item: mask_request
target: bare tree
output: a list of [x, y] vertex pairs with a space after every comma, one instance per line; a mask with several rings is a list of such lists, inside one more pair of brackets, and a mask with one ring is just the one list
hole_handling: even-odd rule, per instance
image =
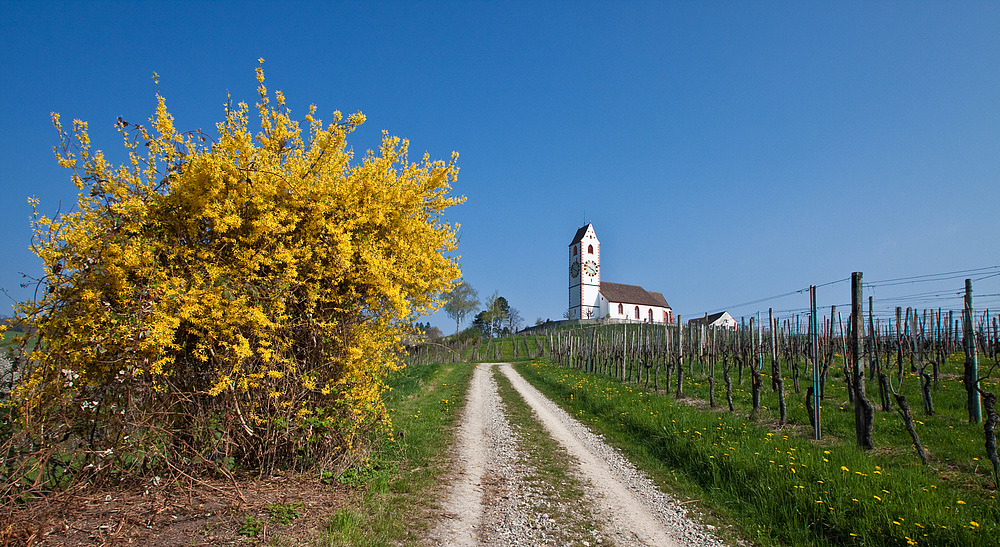
[[477, 291], [469, 284], [462, 279], [449, 294], [450, 298], [443, 308], [448, 316], [456, 320], [456, 335], [460, 330], [460, 326], [463, 319], [470, 313], [474, 312], [480, 304]]
[[524, 324], [524, 319], [516, 308], [510, 306], [507, 319], [507, 326], [511, 334], [516, 333]]

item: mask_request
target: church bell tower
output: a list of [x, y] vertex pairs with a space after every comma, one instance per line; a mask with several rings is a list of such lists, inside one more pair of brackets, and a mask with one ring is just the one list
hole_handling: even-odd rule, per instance
[[600, 289], [600, 243], [596, 236], [592, 224], [588, 224], [578, 230], [569, 247], [569, 319], [586, 319], [597, 318], [600, 307], [599, 293]]

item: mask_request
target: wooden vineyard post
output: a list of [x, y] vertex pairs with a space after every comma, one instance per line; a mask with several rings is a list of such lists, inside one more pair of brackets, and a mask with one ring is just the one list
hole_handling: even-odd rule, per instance
[[744, 352], [745, 345], [744, 338], [746, 331], [746, 325], [745, 318], [741, 316], [739, 331], [739, 335], [737, 339], [737, 347], [734, 353], [734, 358], [739, 362], [737, 363], [738, 369], [738, 384], [741, 385], [743, 380], [745, 359]]
[[690, 350], [688, 353], [690, 354], [688, 367], [688, 373], [690, 376], [694, 376], [694, 360], [695, 356], [694, 337], [694, 326], [689, 323], [688, 328], [688, 341], [690, 346]]
[[713, 352], [710, 353], [709, 368], [709, 377], [708, 381], [709, 385], [709, 401], [711, 409], [716, 407], [715, 400], [715, 372], [714, 347], [716, 334], [715, 327], [710, 328]]
[[964, 324], [963, 337], [966, 358], [964, 379], [968, 395], [968, 401], [967, 405], [970, 423], [981, 423], [981, 402], [979, 393], [978, 368], [978, 353], [973, 326], [972, 279], [965, 279], [965, 293], [963, 315]]
[[818, 327], [816, 301], [816, 288], [813, 284], [810, 288], [810, 306], [809, 327], [810, 349], [813, 373], [813, 384], [811, 389], [811, 393], [807, 393], [807, 399], [811, 397], [813, 401], [810, 414], [812, 418], [815, 440], [821, 440], [820, 404], [821, 402], [820, 379], [818, 353]]
[[760, 342], [760, 332], [761, 328], [758, 314], [755, 328], [755, 322], [754, 317], [750, 317], [751, 357], [749, 362], [751, 367], [752, 409], [751, 417], [755, 418], [758, 416], [761, 404], [761, 393], [762, 383], [761, 374], [762, 360]]
[[779, 425], [784, 426], [787, 421], [787, 411], [784, 392], [784, 382], [780, 362], [778, 358], [778, 327], [779, 321], [772, 316], [772, 309], [769, 307], [769, 321], [771, 329], [771, 349], [772, 371], [772, 383], [774, 388], [777, 393], [779, 401]]
[[673, 350], [671, 346], [672, 334], [671, 334], [667, 325], [664, 326], [664, 353], [663, 360], [665, 379], [664, 391], [669, 393], [671, 388], [672, 352]]
[[698, 359], [700, 367], [700, 374], [705, 375], [705, 365], [704, 361], [706, 342], [706, 333], [707, 325], [704, 323], [700, 323], [698, 331], [699, 332], [698, 355]]
[[763, 367], [763, 332], [762, 323], [758, 312], [756, 325], [755, 358], [756, 368], [754, 372], [754, 376], [753, 380], [754, 386], [754, 410], [755, 414], [759, 412], [761, 404], [763, 385], [762, 375]]
[[634, 332], [630, 339], [627, 332], [626, 337], [626, 341], [624, 350], [625, 354], [625, 359], [623, 362], [627, 368], [625, 372], [625, 376], [623, 378], [623, 382], [631, 382], [632, 378], [632, 373], [634, 362], [634, 354], [633, 347], [635, 343], [636, 336]]
[[949, 309], [946, 327], [945, 341], [945, 351], [949, 356], [953, 351], [953, 340], [955, 335], [954, 332], [954, 328], [956, 324], [953, 315], [953, 311]]
[[595, 340], [596, 331], [596, 327], [592, 327], [590, 330], [590, 337], [589, 341], [587, 345], [587, 353], [585, 367], [585, 372], [592, 372], [591, 368], [593, 364], [593, 352]]
[[[929, 347], [929, 350], [933, 352], [933, 371], [935, 375], [937, 374], [938, 365], [941, 361], [941, 337], [942, 333], [941, 328], [941, 308], [939, 307], [936, 314], [932, 309], [931, 316], [931, 320], [932, 342]], [[937, 384], [937, 380], [935, 377], [935, 385]]]
[[874, 324], [873, 311], [873, 297], [869, 295], [868, 304], [868, 323], [867, 354], [868, 380], [874, 380], [878, 366], [877, 349], [876, 347], [877, 341]]
[[918, 359], [918, 372], [921, 384], [923, 406], [926, 415], [930, 416], [934, 415], [934, 409], [933, 400], [931, 394], [931, 387], [932, 379], [930, 375], [927, 371], [928, 359], [925, 350], [926, 341], [925, 330], [927, 322], [925, 310], [923, 319], [919, 322], [919, 335], [917, 339]]
[[901, 328], [902, 314], [903, 309], [896, 305], [896, 364], [899, 369], [898, 371], [899, 375], [899, 385], [903, 385], [903, 332]]
[[[800, 349], [800, 329], [801, 325], [798, 313], [795, 317], [795, 328], [794, 335], [792, 338], [791, 359], [793, 378], [793, 387], [796, 394], [800, 394], [800, 369], [798, 361]], [[791, 331], [791, 327], [789, 325], [789, 331]]]
[[678, 353], [677, 368], [676, 393], [675, 397], [679, 398], [683, 396], [683, 378], [684, 374], [683, 369], [684, 348], [683, 331], [683, 324], [681, 321], [681, 316], [678, 314]]
[[904, 337], [907, 341], [906, 346], [909, 351], [910, 371], [911, 373], [916, 372], [915, 361], [914, 363], [915, 345], [914, 338], [916, 310], [912, 308], [912, 316], [911, 313], [911, 308], [908, 307], [906, 311], [904, 331]]
[[770, 348], [769, 346], [771, 365], [771, 382], [772, 392], [777, 392], [777, 386], [778, 374], [776, 371], [777, 364], [776, 351], [776, 335], [775, 324], [773, 314], [773, 308], [768, 308], [768, 321], [770, 333]]
[[852, 363], [851, 374], [854, 385], [855, 418], [857, 442], [862, 449], [869, 450], [874, 449], [873, 434], [874, 408], [865, 393], [865, 376], [861, 366], [864, 327], [863, 318], [862, 272], [852, 272], [852, 279], [851, 346], [852, 344], [851, 359]]
[[628, 325], [623, 323], [622, 326], [622, 353], [621, 370], [618, 371], [620, 376], [618, 381], [625, 383], [625, 359], [628, 359]]

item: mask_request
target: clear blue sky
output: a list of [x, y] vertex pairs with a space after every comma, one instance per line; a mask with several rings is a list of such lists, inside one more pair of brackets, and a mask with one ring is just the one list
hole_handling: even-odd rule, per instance
[[[50, 111], [89, 121], [95, 146], [118, 155], [121, 141], [112, 127], [117, 117], [144, 122], [155, 109], [153, 71], [179, 128], [213, 130], [227, 93], [253, 103], [257, 58], [264, 57], [269, 88], [283, 90], [295, 115], [315, 103], [320, 114], [363, 111], [369, 121], [351, 142], [358, 152], [376, 146], [381, 129], [411, 140], [411, 152], [445, 160], [453, 150], [461, 152], [458, 192], [468, 199], [447, 216], [461, 225], [461, 262], [467, 279], [484, 297], [497, 290], [532, 324], [537, 317], [559, 319], [567, 306], [567, 247], [576, 229], [591, 220], [602, 243], [603, 279], [662, 291], [676, 312], [688, 318], [725, 308], [738, 317], [771, 307], [787, 312], [807, 307], [807, 294], [767, 298], [863, 273], [882, 316], [894, 305], [957, 308], [964, 277], [976, 278], [977, 308], [1000, 305], [1000, 2], [314, 2], [70, 2], [54, 3], [1, 0], [0, 7], [0, 220], [6, 241], [0, 266], [0, 284], [16, 301], [31, 296], [19, 274], [40, 275], [40, 262], [29, 253], [28, 197], [37, 196], [47, 214], [75, 203], [75, 189], [53, 159]], [[849, 285], [843, 282], [819, 288], [820, 305], [849, 303]], [[958, 271], [935, 282], [895, 284], [885, 280]], [[429, 319], [448, 333], [455, 325], [441, 312]]]

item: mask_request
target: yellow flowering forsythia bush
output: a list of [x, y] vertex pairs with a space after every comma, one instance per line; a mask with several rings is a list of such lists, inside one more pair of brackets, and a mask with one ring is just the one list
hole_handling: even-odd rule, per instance
[[[199, 132], [179, 134], [161, 96], [149, 128], [118, 120], [130, 161], [116, 168], [90, 146], [86, 122], [74, 121], [71, 133], [52, 115], [61, 140], [56, 154], [81, 192], [76, 210], [49, 218], [35, 212], [33, 249], [46, 263], [42, 295], [18, 310], [41, 340], [30, 355], [32, 365], [15, 396], [23, 426], [8, 454], [6, 477], [47, 481], [83, 469], [108, 468], [128, 475], [203, 465], [224, 470], [235, 466], [267, 472], [276, 468], [304, 468], [327, 464], [350, 451], [387, 419], [381, 399], [386, 374], [396, 368], [402, 334], [415, 316], [433, 311], [461, 273], [456, 260], [447, 256], [457, 245], [455, 229], [441, 213], [464, 199], [448, 194], [457, 174], [455, 160], [408, 162], [406, 141], [384, 134], [381, 146], [355, 166], [345, 139], [365, 118], [358, 113], [325, 126], [309, 112], [302, 124], [291, 119], [281, 91], [270, 96], [258, 67], [260, 132], [251, 133], [247, 104], [229, 104], [215, 140]], [[17, 474], [12, 468], [18, 457], [28, 464]]]

